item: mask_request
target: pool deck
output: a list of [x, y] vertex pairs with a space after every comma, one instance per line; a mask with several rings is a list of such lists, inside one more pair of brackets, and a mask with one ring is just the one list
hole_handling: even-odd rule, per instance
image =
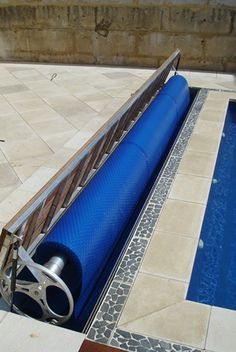
[[[142, 262], [132, 282], [122, 280], [119, 287], [113, 287], [114, 294], [126, 296], [112, 332], [107, 341], [89, 331], [89, 338], [115, 346], [136, 351], [138, 340], [143, 341], [142, 351], [184, 351], [236, 352], [236, 312], [187, 301], [185, 299], [197, 246], [223, 127], [228, 100], [236, 98], [236, 92], [212, 91], [207, 93], [195, 126], [183, 155], [178, 158], [179, 166], [147, 245], [142, 254]], [[2, 78], [0, 85], [0, 139], [7, 140], [0, 144], [0, 224], [4, 225], [108, 119], [151, 74], [153, 70], [142, 69], [101, 67], [15, 64], [0, 64], [0, 71]], [[78, 351], [85, 335], [80, 334], [0, 311], [0, 332], [1, 348], [12, 352], [17, 345], [17, 351]], [[236, 77], [231, 75], [197, 72], [182, 72], [191, 86], [223, 90], [236, 90]], [[152, 347], [147, 344], [158, 338], [159, 343]], [[51, 82], [53, 73], [58, 74]], [[11, 327], [17, 324], [17, 331]], [[127, 339], [133, 343], [127, 345]]]

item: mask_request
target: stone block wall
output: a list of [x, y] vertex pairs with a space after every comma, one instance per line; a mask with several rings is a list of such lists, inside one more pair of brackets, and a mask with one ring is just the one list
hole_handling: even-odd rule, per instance
[[182, 50], [181, 67], [188, 68], [225, 71], [236, 71], [236, 0], [112, 0], [108, 1], [98, 0], [81, 1], [77, 0], [0, 0], [0, 60], [7, 60], [97, 64], [157, 66], [177, 47]]

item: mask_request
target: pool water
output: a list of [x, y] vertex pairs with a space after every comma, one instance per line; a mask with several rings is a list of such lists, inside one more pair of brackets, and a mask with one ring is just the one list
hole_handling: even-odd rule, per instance
[[187, 295], [187, 299], [193, 301], [219, 307], [236, 310], [236, 102], [230, 102], [228, 107], [227, 114], [216, 164], [205, 215], [200, 237], [199, 246], [196, 255], [189, 288]]

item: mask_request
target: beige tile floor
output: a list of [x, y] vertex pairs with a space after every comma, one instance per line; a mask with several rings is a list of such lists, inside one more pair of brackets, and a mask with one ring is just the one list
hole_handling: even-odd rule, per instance
[[154, 234], [146, 253], [130, 295], [121, 316], [118, 326], [122, 329], [194, 347], [213, 352], [235, 352], [236, 340], [236, 312], [188, 301], [185, 299], [190, 279], [193, 264], [211, 183], [219, 145], [222, 133], [227, 106], [229, 99], [236, 99], [236, 93], [213, 92], [209, 93], [179, 167], [174, 181], [156, 227]]
[[30, 319], [11, 313], [0, 311], [0, 331], [1, 351], [14, 352], [24, 352], [28, 351], [41, 352], [49, 352], [53, 351], [62, 352], [78, 352], [85, 338], [85, 335], [77, 332], [43, 323], [36, 320]]
[[[0, 139], [6, 140], [0, 144], [0, 222], [1, 226], [10, 220], [15, 214], [59, 169], [111, 116], [141, 85], [153, 72], [153, 70], [118, 68], [109, 67], [52, 65], [20, 64], [0, 63]], [[54, 73], [56, 77], [51, 81]]]
[[[96, 131], [151, 74], [154, 70], [142, 69], [84, 66], [21, 64], [1, 63], [0, 71], [0, 139], [6, 139], [5, 143], [0, 143], [0, 229]], [[221, 133], [228, 98], [234, 94], [211, 92], [209, 96], [179, 169], [176, 180], [166, 204], [139, 274], [119, 323], [122, 328], [169, 340], [207, 349], [214, 352], [231, 352], [232, 342], [236, 325], [236, 318], [232, 312], [185, 301], [185, 297], [206, 203]], [[235, 77], [231, 75], [222, 75], [215, 73], [183, 72], [189, 83], [193, 86], [223, 89], [236, 89]], [[21, 319], [21, 325], [27, 327], [18, 334], [29, 334], [23, 338], [35, 348], [30, 329], [36, 324], [0, 311], [0, 337], [5, 335], [5, 331], [10, 331], [9, 326], [15, 323], [15, 319]], [[172, 260], [167, 261], [164, 254], [176, 255], [176, 248], [180, 249], [178, 265]], [[227, 337], [221, 340], [219, 331]], [[183, 184], [192, 188], [192, 193]], [[137, 304], [140, 298], [142, 294], [142, 303]], [[51, 81], [53, 73], [57, 76]], [[46, 333], [42, 332], [43, 340]]]

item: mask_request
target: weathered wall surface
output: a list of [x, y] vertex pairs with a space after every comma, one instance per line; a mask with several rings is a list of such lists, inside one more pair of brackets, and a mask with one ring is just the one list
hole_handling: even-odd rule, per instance
[[40, 61], [51, 62], [84, 63], [158, 66], [177, 46], [182, 50], [181, 66], [187, 68], [195, 68], [226, 71], [236, 71], [236, 0], [195, 0], [189, 1], [174, 0], [170, 1], [158, 0], [112, 0], [108, 1], [96, 0], [81, 1], [77, 0], [27, 0], [0, 0], [0, 60], [9, 60]]

